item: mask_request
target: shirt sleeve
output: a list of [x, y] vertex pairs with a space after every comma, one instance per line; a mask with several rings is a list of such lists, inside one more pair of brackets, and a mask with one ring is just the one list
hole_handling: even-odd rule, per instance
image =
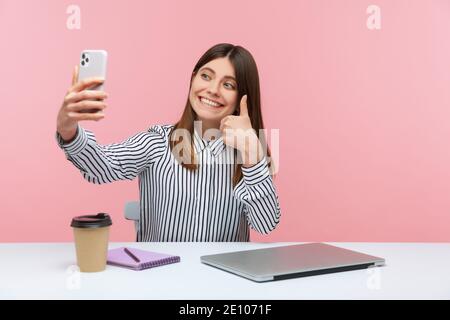
[[166, 150], [166, 137], [164, 129], [160, 126], [153, 126], [146, 132], [142, 132], [135, 135], [120, 143], [115, 143], [107, 145], [98, 145], [94, 134], [78, 125], [77, 132], [75, 139], [69, 143], [65, 143], [59, 134], [55, 133], [58, 144], [65, 154], [67, 159], [76, 167], [78, 168], [85, 179], [90, 182], [96, 184], [104, 184], [119, 180], [132, 180], [152, 163], [156, 161], [163, 155]]
[[280, 209], [278, 197], [270, 174], [266, 157], [259, 162], [251, 167], [241, 167], [243, 178], [234, 189], [234, 193], [238, 200], [242, 201], [245, 205], [244, 209], [250, 226], [260, 233], [267, 234], [275, 228], [279, 222], [280, 218]]

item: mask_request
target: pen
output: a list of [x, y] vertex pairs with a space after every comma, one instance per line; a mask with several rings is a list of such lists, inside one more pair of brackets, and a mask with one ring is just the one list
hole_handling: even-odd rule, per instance
[[124, 248], [125, 253], [131, 257], [134, 261], [139, 263], [140, 261], [131, 251], [126, 248]]

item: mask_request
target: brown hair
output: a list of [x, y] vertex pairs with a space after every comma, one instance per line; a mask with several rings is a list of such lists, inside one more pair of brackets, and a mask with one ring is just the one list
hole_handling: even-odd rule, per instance
[[[190, 81], [189, 92], [190, 92], [192, 81], [200, 68], [209, 62], [218, 58], [228, 57], [235, 70], [238, 94], [238, 104], [244, 95], [247, 95], [248, 114], [251, 121], [252, 127], [256, 132], [261, 143], [268, 156], [270, 156], [270, 152], [264, 134], [259, 130], [264, 128], [261, 110], [260, 87], [257, 66], [251, 54], [245, 48], [226, 43], [221, 43], [212, 47], [203, 54], [195, 66]], [[193, 144], [194, 124], [197, 116], [190, 103], [189, 95], [181, 118], [175, 125], [169, 136], [169, 142], [172, 153], [178, 143], [183, 143], [184, 139], [183, 136], [177, 137], [173, 137], [174, 133], [179, 129], [185, 129], [184, 132], [189, 131], [191, 139], [186, 141], [191, 143], [189, 148], [181, 148], [181, 153], [185, 150], [189, 150], [190, 154], [181, 156], [191, 160], [186, 163], [182, 161], [177, 155], [174, 155], [182, 166], [190, 170], [196, 170], [198, 167], [194, 160], [194, 148]], [[242, 177], [241, 164], [235, 164], [235, 171], [233, 181], [233, 187], [237, 185]], [[238, 115], [240, 111], [238, 105], [233, 115]], [[235, 150], [235, 159], [237, 156], [237, 150]]]

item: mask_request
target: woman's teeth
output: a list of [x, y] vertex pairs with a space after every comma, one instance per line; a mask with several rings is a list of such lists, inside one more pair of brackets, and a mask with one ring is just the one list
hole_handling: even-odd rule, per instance
[[208, 106], [215, 107], [222, 107], [223, 105], [217, 103], [205, 98], [201, 97], [200, 96], [200, 101], [204, 104]]

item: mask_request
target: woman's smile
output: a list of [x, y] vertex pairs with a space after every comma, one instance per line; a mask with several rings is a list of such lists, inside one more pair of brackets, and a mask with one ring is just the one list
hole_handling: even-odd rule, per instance
[[224, 105], [219, 103], [216, 101], [200, 96], [198, 96], [198, 99], [201, 105], [208, 107], [210, 109], [220, 109], [224, 107]]

